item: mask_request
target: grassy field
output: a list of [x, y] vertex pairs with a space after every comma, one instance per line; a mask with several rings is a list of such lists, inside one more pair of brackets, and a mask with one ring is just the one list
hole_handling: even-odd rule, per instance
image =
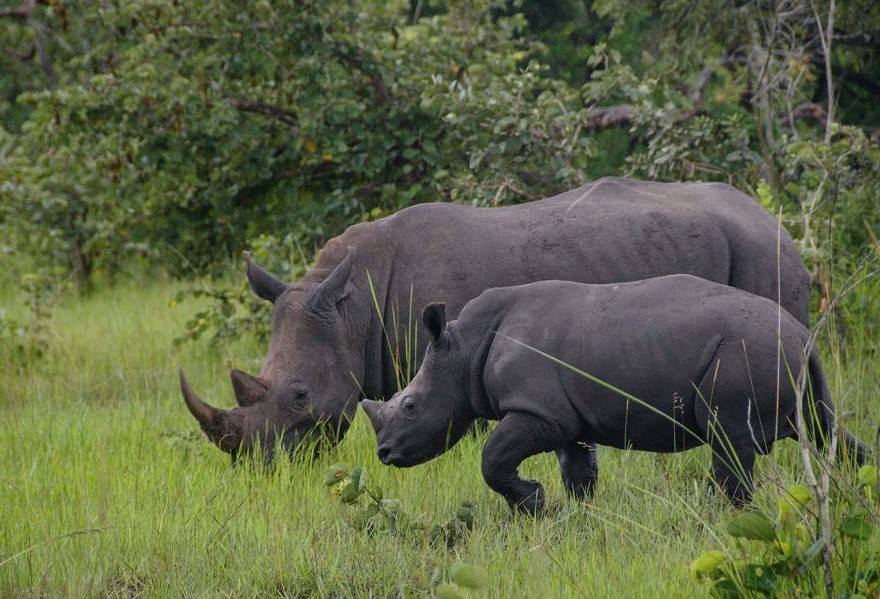
[[[601, 485], [590, 504], [571, 503], [565, 497], [552, 454], [524, 463], [523, 473], [546, 484], [551, 513], [540, 519], [512, 517], [502, 499], [485, 486], [478, 471], [482, 437], [469, 437], [437, 461], [405, 471], [383, 467], [375, 456], [375, 438], [361, 411], [342, 445], [313, 463], [280, 462], [270, 473], [251, 467], [231, 469], [228, 458], [203, 438], [178, 393], [176, 371], [182, 365], [203, 396], [217, 405], [231, 406], [230, 366], [257, 371], [266, 349], [246, 340], [216, 351], [203, 344], [171, 345], [195, 307], [168, 305], [182, 284], [162, 280], [117, 286], [83, 299], [67, 299], [56, 306], [49, 324], [47, 355], [22, 363], [0, 349], [0, 597], [370, 597], [427, 596], [452, 563], [464, 561], [480, 567], [488, 574], [488, 590], [477, 597], [663, 597], [706, 596], [709, 587], [688, 574], [689, 563], [706, 549], [736, 550], [723, 525], [736, 513], [723, 498], [707, 492], [709, 453], [706, 449], [670, 456], [601, 449]], [[463, 499], [476, 502], [473, 533], [449, 547], [432, 544], [427, 530], [416, 526], [397, 532], [366, 533], [352, 526], [355, 509], [341, 504], [321, 483], [324, 471], [335, 462], [364, 465], [370, 484], [380, 484], [386, 497], [398, 499], [409, 520], [429, 527], [450, 520]], [[873, 442], [880, 409], [880, 361], [876, 339], [863, 339], [858, 324], [850, 327], [848, 362], [826, 361], [831, 389], [851, 430]], [[786, 441], [758, 463], [757, 505], [773, 506], [779, 487], [803, 480], [794, 442]], [[8, 284], [0, 294], [0, 305], [17, 306], [20, 302]]]

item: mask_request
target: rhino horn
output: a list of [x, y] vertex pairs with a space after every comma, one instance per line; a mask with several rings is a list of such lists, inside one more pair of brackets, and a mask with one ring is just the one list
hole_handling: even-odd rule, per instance
[[264, 383], [257, 378], [237, 369], [232, 369], [230, 373], [235, 396], [237, 401], [240, 406], [248, 406], [259, 402], [265, 399], [268, 388]]
[[241, 415], [213, 407], [201, 400], [191, 387], [182, 369], [179, 374], [181, 390], [188, 408], [190, 412], [199, 423], [201, 428], [208, 438], [220, 448], [228, 453], [233, 453], [237, 451], [243, 439], [243, 424]]
[[259, 297], [274, 303], [278, 297], [286, 287], [284, 283], [262, 268], [252, 261], [249, 252], [245, 252], [244, 256], [247, 266], [247, 277], [250, 285], [255, 294]]
[[354, 248], [349, 248], [349, 252], [346, 256], [320, 284], [315, 291], [315, 297], [321, 302], [325, 308], [333, 306], [356, 289], [351, 279], [352, 259], [354, 252]]
[[384, 403], [367, 399], [365, 399], [360, 403], [369, 418], [376, 433], [379, 433], [383, 427], [385, 419], [382, 410]]

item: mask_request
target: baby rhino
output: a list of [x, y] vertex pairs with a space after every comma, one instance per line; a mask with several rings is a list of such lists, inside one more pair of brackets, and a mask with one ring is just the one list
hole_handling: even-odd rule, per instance
[[[407, 468], [438, 456], [458, 441], [477, 417], [500, 420], [482, 449], [482, 472], [488, 486], [505, 497], [511, 508], [535, 514], [543, 509], [544, 491], [540, 483], [520, 478], [517, 468], [526, 457], [555, 450], [568, 494], [582, 498], [590, 494], [599, 473], [592, 444], [657, 452], [679, 452], [707, 443], [713, 448], [713, 477], [736, 504], [751, 499], [753, 467], [756, 453], [767, 454], [775, 440], [796, 436], [796, 396], [793, 382], [802, 368], [808, 329], [768, 299], [687, 275], [675, 275], [627, 283], [596, 285], [551, 281], [487, 290], [465, 306], [458, 319], [446, 324], [443, 304], [427, 305], [422, 319], [433, 338], [421, 367], [410, 384], [386, 403], [365, 400], [362, 404], [377, 432], [378, 454], [383, 463]], [[816, 353], [811, 353], [807, 362], [811, 390], [805, 408], [810, 435], [820, 444], [829, 439], [833, 408]], [[866, 447], [842, 429], [841, 452], [860, 464], [866, 456]], [[588, 376], [574, 372], [559, 361], [579, 369]]]

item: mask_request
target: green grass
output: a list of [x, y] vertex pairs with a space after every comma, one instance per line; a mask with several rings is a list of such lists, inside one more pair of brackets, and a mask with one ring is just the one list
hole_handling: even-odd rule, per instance
[[[489, 597], [576, 597], [580, 588], [588, 597], [661, 597], [706, 596], [709, 586], [690, 578], [688, 564], [705, 550], [733, 546], [723, 524], [735, 513], [723, 497], [706, 492], [710, 456], [706, 448], [672, 456], [601, 449], [600, 485], [592, 502], [580, 504], [566, 500], [553, 455], [538, 456], [523, 465], [523, 474], [543, 481], [551, 513], [537, 520], [511, 516], [503, 500], [486, 487], [479, 472], [481, 437], [468, 437], [447, 454], [423, 466], [402, 470], [383, 467], [375, 456], [375, 437], [361, 411], [343, 444], [313, 463], [281, 462], [271, 473], [250, 467], [231, 469], [227, 457], [205, 440], [185, 408], [177, 386], [176, 368], [184, 366], [195, 388], [213, 403], [228, 407], [233, 403], [227, 370], [234, 365], [256, 372], [266, 349], [246, 340], [218, 351], [196, 343], [176, 349], [171, 344], [195, 306], [170, 307], [169, 302], [184, 285], [161, 280], [117, 286], [84, 299], [63, 301], [52, 311], [47, 355], [22, 365], [0, 352], [0, 597], [257, 597], [388, 597], [429, 595], [433, 573], [461, 560], [480, 566], [489, 574]], [[324, 470], [334, 462], [364, 465], [370, 482], [381, 486], [386, 497], [402, 500], [402, 511], [428, 526], [449, 521], [462, 499], [476, 502], [476, 524], [469, 538], [450, 548], [432, 546], [426, 531], [367, 534], [350, 526], [353, 509], [341, 504], [320, 484]], [[871, 443], [880, 410], [880, 362], [876, 339], [860, 337], [857, 327], [850, 329], [851, 347], [846, 365], [826, 360], [830, 384], [850, 428]], [[756, 504], [773, 506], [778, 487], [803, 480], [795, 442], [785, 441], [758, 463]], [[0, 302], [11, 306], [20, 301], [6, 285]]]

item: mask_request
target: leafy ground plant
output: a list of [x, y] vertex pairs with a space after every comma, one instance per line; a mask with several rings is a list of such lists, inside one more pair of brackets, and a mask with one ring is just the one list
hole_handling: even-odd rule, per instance
[[338, 498], [343, 503], [357, 509], [355, 516], [348, 521], [356, 530], [364, 530], [371, 534], [384, 530], [393, 533], [428, 532], [432, 544], [442, 544], [450, 548], [460, 541], [465, 541], [474, 525], [474, 503], [470, 501], [462, 501], [453, 518], [444, 524], [429, 526], [415, 520], [401, 510], [401, 503], [398, 499], [386, 499], [380, 486], [367, 484], [366, 468], [359, 465], [352, 468], [344, 464], [334, 464], [324, 473], [323, 484], [330, 488], [330, 494]]
[[[399, 500], [384, 498], [381, 486], [367, 484], [366, 469], [360, 465], [350, 468], [344, 464], [334, 464], [324, 473], [323, 484], [329, 488], [331, 496], [335, 496], [344, 504], [356, 509], [355, 516], [347, 520], [355, 529], [373, 535], [383, 531], [394, 534], [429, 535], [431, 545], [452, 548], [457, 542], [465, 542], [474, 525], [473, 502], [463, 501], [459, 506], [454, 517], [444, 524], [428, 526], [410, 517], [403, 511]], [[487, 587], [488, 577], [480, 567], [464, 562], [457, 562], [451, 566], [445, 574], [441, 568], [435, 568], [430, 583], [435, 596], [442, 599], [462, 599], [468, 595], [465, 589], [482, 591]], [[366, 505], [362, 505], [362, 498]]]
[[0, 303], [0, 346], [5, 346], [12, 362], [21, 366], [42, 358], [47, 350], [49, 343], [49, 321], [51, 317], [51, 309], [56, 295], [50, 278], [37, 274], [30, 273], [21, 277], [19, 287], [25, 297], [28, 314], [24, 319], [12, 318], [4, 306]]
[[[810, 488], [794, 484], [780, 492], [773, 511], [759, 509], [738, 514], [727, 523], [726, 530], [734, 540], [734, 552], [711, 550], [698, 557], [690, 566], [691, 575], [711, 583], [712, 596], [723, 598], [818, 596], [825, 592], [821, 556], [825, 541], [821, 533], [821, 524]], [[856, 485], [850, 486], [840, 480], [834, 503], [836, 507], [834, 523], [838, 537], [836, 561], [840, 566], [837, 578], [838, 589], [850, 597], [874, 597], [880, 592], [880, 557], [875, 542], [878, 517], [877, 468], [873, 464], [859, 468]]]

